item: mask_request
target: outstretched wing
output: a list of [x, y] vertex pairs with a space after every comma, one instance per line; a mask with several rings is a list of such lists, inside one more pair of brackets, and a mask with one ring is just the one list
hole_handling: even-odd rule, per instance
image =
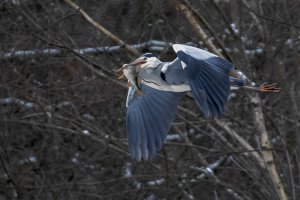
[[228, 72], [234, 67], [231, 63], [226, 60], [206, 51], [194, 47], [176, 44], [172, 46], [176, 53], [178, 58], [183, 62], [182, 65], [187, 74], [188, 83], [191, 89], [191, 91], [199, 106], [202, 111], [207, 118], [214, 118], [218, 117], [223, 110], [228, 97], [230, 92], [230, 88], [229, 77]]
[[132, 158], [140, 161], [142, 157], [145, 160], [151, 159], [155, 156], [157, 151], [161, 149], [167, 133], [170, 128], [170, 124], [174, 119], [179, 101], [184, 94], [185, 93], [180, 93], [157, 90], [142, 84], [140, 86], [143, 93], [142, 96], [138, 96], [133, 98], [129, 103], [127, 108], [126, 125], [128, 141], [129, 151]]

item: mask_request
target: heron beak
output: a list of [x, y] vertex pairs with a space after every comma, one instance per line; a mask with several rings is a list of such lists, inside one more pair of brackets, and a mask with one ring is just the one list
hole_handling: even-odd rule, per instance
[[139, 58], [130, 63], [130, 65], [135, 65], [133, 66], [140, 65], [145, 63], [147, 62], [143, 59]]

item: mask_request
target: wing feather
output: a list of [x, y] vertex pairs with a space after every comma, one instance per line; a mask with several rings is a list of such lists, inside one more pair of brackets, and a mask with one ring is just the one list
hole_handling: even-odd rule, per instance
[[188, 83], [191, 89], [191, 91], [199, 106], [202, 111], [207, 118], [216, 118], [224, 111], [224, 107], [230, 92], [229, 71], [234, 67], [231, 63], [226, 60], [206, 51], [193, 47], [184, 45], [180, 45], [176, 44], [173, 47], [179, 59], [184, 62], [186, 66], [182, 66], [187, 74]]
[[171, 123], [174, 119], [179, 101], [184, 94], [175, 92], [161, 91], [147, 86], [142, 83], [140, 86], [143, 93], [142, 96], [134, 97], [130, 102], [127, 108], [126, 125], [128, 140], [129, 151], [132, 158], [136, 160], [146, 160], [154, 158], [157, 151], [161, 149], [167, 133], [170, 129]]
[[[140, 107], [141, 111], [142, 109], [141, 114], [144, 116], [141, 118], [145, 119], [149, 119], [149, 121], [143, 123], [145, 133], [147, 138], [147, 142], [145, 145], [148, 149], [149, 153], [148, 154], [148, 158], [143, 158], [146, 160], [148, 160], [149, 157], [150, 159], [154, 157], [156, 153], [156, 142], [155, 137], [157, 137], [157, 133], [155, 129], [156, 126], [151, 126], [155, 124], [153, 124], [153, 119], [149, 113], [147, 113], [147, 109], [144, 108], [145, 106], [144, 102], [140, 102], [143, 104]], [[160, 139], [156, 141], [160, 141]]]
[[[162, 126], [160, 124], [156, 124], [155, 119], [158, 117], [152, 112], [148, 112], [148, 119], [150, 119], [148, 125], [150, 126], [149, 130], [151, 130], [152, 135], [154, 139], [154, 144], [155, 150], [153, 154], [152, 153], [152, 158], [155, 155], [156, 151], [156, 149], [161, 149], [162, 145], [162, 138], [160, 132], [162, 131], [158, 128]], [[144, 111], [145, 113], [147, 110], [151, 110], [147, 103], [141, 102], [143, 103], [142, 107], [146, 110]]]

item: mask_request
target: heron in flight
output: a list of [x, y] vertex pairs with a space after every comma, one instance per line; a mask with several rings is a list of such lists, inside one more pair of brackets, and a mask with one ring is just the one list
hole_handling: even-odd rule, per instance
[[174, 44], [173, 48], [176, 53], [177, 58], [171, 62], [162, 62], [151, 53], [147, 53], [141, 56], [129, 64], [125, 64], [117, 71], [123, 74], [118, 78], [125, 77], [128, 79], [128, 86], [129, 86], [126, 104], [127, 110], [126, 119], [126, 123], [129, 151], [132, 158], [136, 160], [148, 160], [154, 158], [157, 152], [161, 149], [172, 122], [174, 120], [178, 104], [181, 98], [190, 90], [199, 107], [205, 117], [211, 119], [218, 118], [224, 110], [224, 106], [227, 101], [230, 91], [231, 86], [239, 88], [244, 87], [262, 92], [278, 92], [279, 88], [274, 84], [264, 84], [259, 87], [255, 87], [250, 84], [246, 76], [241, 72], [236, 70], [232, 63], [209, 52], [195, 47], [179, 44]]

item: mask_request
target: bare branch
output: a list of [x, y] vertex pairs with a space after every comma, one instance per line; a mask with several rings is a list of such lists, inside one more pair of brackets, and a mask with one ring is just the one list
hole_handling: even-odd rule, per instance
[[108, 36], [110, 38], [121, 46], [123, 47], [134, 55], [138, 56], [139, 54], [140, 56], [140, 52], [130, 45], [125, 42], [117, 36], [108, 30], [103, 26], [97, 22], [92, 19], [89, 15], [76, 4], [71, 0], [64, 0], [66, 3], [80, 13], [81, 13], [84, 18], [91, 24], [101, 32]]
[[[30, 58], [40, 56], [64, 56], [68, 53], [66, 50], [59, 48], [45, 48], [47, 49], [43, 49], [21, 50], [17, 50], [5, 52], [0, 52], [0, 59], [17, 59], [15, 58], [21, 59]], [[117, 53], [124, 52], [122, 46], [118, 45], [114, 46], [104, 46], [98, 47], [78, 48], [72, 49], [72, 51], [79, 54], [90, 55], [105, 53]], [[162, 52], [163, 51], [168, 47], [172, 45], [174, 43], [155, 40], [150, 40], [145, 42], [131, 45], [134, 48], [138, 50], [142, 50], [146, 48], [152, 51]]]
[[[256, 127], [260, 134], [260, 139], [262, 150], [266, 148], [266, 149], [270, 149], [272, 147], [271, 146], [268, 134], [266, 129], [265, 124], [264, 118], [262, 110], [262, 104], [260, 99], [257, 93], [256, 95], [252, 100], [253, 103], [255, 103], [256, 107], [252, 108], [254, 109], [254, 114], [255, 120], [257, 127]], [[279, 175], [276, 169], [276, 167], [272, 151], [262, 151], [262, 153], [265, 163], [267, 169], [269, 173], [275, 187], [277, 193], [280, 199], [281, 200], [286, 200], [288, 199], [286, 193], [285, 193], [283, 185]]]
[[223, 57], [225, 56], [221, 53], [213, 42], [211, 37], [207, 34], [197, 19], [197, 15], [189, 8], [187, 1], [183, 0], [175, 0], [176, 4], [175, 4], [183, 15], [185, 16], [193, 28], [195, 32], [201, 40], [202, 41], [203, 41], [206, 47], [213, 53], [221, 57]]

